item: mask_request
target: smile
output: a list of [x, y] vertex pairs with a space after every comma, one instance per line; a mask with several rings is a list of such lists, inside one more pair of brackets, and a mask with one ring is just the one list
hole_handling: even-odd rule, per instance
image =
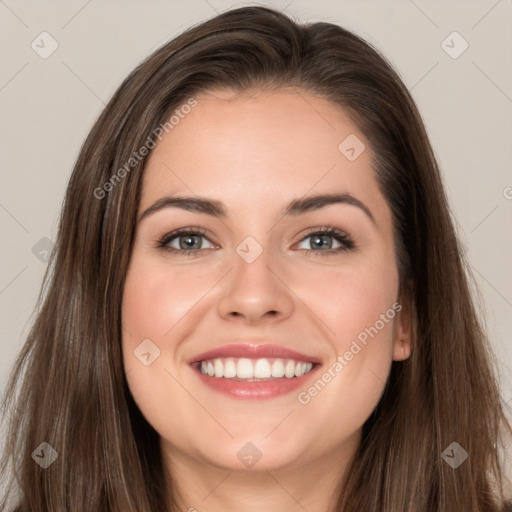
[[188, 363], [206, 388], [234, 399], [265, 399], [274, 398], [288, 394], [300, 388], [305, 388], [308, 382], [322, 365], [321, 361], [318, 357], [301, 353], [273, 343], [255, 343], [251, 340], [244, 343], [227, 344], [197, 355], [189, 359]]
[[307, 362], [281, 358], [261, 358], [257, 359], [243, 358], [216, 358], [214, 359], [201, 361], [198, 366], [202, 374], [217, 378], [235, 379], [240, 381], [243, 380], [248, 382], [263, 381], [275, 378], [285, 378], [289, 379], [302, 376], [312, 370], [313, 366], [313, 362]]

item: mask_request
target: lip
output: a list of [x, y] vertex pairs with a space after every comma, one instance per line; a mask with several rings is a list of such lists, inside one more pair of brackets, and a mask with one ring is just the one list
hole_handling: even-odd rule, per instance
[[[234, 344], [220, 347], [195, 356], [188, 361], [194, 372], [205, 385], [215, 391], [235, 399], [269, 399], [278, 397], [306, 387], [308, 381], [316, 375], [321, 365], [320, 359], [310, 356], [273, 344]], [[313, 368], [307, 373], [299, 377], [288, 378], [284, 377], [263, 381], [239, 381], [228, 378], [218, 378], [201, 373], [198, 362], [221, 357], [245, 358], [281, 358], [314, 363]]]
[[247, 343], [245, 344], [235, 344], [225, 345], [200, 354], [190, 359], [187, 364], [197, 363], [201, 361], [224, 357], [243, 358], [248, 358], [252, 359], [259, 358], [275, 358], [292, 359], [305, 362], [312, 362], [318, 364], [322, 361], [315, 357], [303, 354], [293, 350], [274, 344], [253, 344]]
[[272, 399], [296, 391], [301, 388], [305, 389], [309, 380], [315, 376], [321, 365], [315, 365], [309, 372], [299, 377], [289, 378], [276, 378], [272, 380], [251, 382], [235, 381], [233, 379], [212, 377], [203, 374], [198, 370], [194, 370], [203, 383], [211, 389], [215, 391], [236, 399]]

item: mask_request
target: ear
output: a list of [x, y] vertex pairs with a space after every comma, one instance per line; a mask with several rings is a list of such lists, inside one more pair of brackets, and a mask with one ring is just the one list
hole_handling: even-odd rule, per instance
[[395, 320], [393, 350], [393, 360], [397, 361], [401, 361], [406, 359], [410, 356], [412, 344], [412, 324], [410, 300], [406, 294], [402, 293], [400, 301], [400, 310], [397, 306], [397, 314]]

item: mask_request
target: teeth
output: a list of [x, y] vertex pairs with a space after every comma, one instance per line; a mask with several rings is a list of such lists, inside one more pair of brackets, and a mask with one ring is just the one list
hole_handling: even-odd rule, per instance
[[296, 366], [300, 366], [300, 363], [295, 364], [295, 362], [291, 360], [289, 360], [286, 364], [285, 368], [284, 369], [285, 375], [287, 378], [291, 378], [295, 376], [295, 368]]
[[242, 358], [238, 360], [237, 369], [237, 377], [242, 378], [253, 378], [254, 376], [254, 368], [252, 363], [250, 359]]
[[272, 376], [271, 369], [271, 365], [267, 359], [259, 359], [254, 366], [254, 376], [258, 378], [268, 378]]
[[224, 365], [224, 375], [223, 375], [225, 378], [229, 378], [236, 377], [237, 373], [237, 366], [232, 358], [230, 358], [225, 360]]
[[274, 377], [280, 378], [284, 376], [285, 373], [284, 366], [281, 360], [276, 360], [272, 362], [271, 371], [271, 375]]
[[306, 374], [306, 364], [308, 364], [304, 362], [302, 363], [301, 364], [299, 369], [299, 365], [296, 366], [295, 371], [295, 376], [299, 376], [304, 374], [305, 372]]
[[224, 369], [224, 368], [221, 361], [217, 359], [218, 360], [214, 360], [214, 363], [215, 377], [219, 377], [217, 378], [223, 377]]
[[297, 361], [289, 359], [271, 358], [252, 359], [246, 358], [217, 358], [215, 359], [201, 362], [200, 367], [201, 373], [217, 378], [261, 379], [278, 378], [286, 377], [287, 378], [299, 377], [310, 371], [314, 364], [310, 362]]

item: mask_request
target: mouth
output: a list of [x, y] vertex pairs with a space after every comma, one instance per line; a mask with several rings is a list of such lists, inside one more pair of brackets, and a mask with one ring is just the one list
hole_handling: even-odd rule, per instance
[[312, 370], [314, 363], [280, 358], [262, 358], [258, 359], [242, 358], [217, 358], [193, 363], [193, 367], [200, 371], [204, 375], [216, 378], [223, 378], [230, 379], [241, 382], [258, 382], [284, 378], [289, 379], [300, 377]]
[[302, 387], [311, 379], [321, 365], [319, 359], [308, 356], [273, 345], [229, 345], [200, 355], [188, 362], [203, 384], [211, 389], [237, 399], [258, 399], [273, 398], [289, 393]]

